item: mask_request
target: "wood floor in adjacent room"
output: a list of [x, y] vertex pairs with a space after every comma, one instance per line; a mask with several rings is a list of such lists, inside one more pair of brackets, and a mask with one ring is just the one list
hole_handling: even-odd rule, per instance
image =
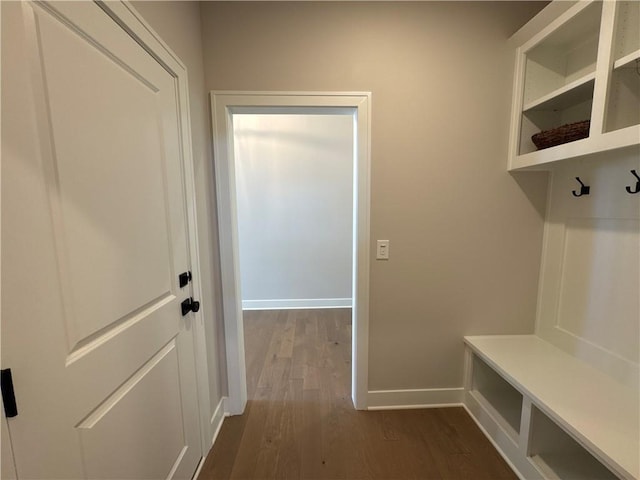
[[347, 309], [314, 310], [246, 311], [244, 316], [248, 393], [249, 399], [245, 414], [225, 419], [218, 438], [201, 471], [199, 480], [228, 479], [454, 479], [495, 480], [518, 479], [462, 408], [385, 411], [355, 411], [350, 398], [351, 352], [351, 311]]

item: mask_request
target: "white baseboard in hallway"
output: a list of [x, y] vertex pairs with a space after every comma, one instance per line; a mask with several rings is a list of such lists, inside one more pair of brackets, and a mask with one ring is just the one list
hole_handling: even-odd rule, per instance
[[308, 309], [331, 308], [352, 308], [352, 298], [321, 298], [319, 299], [281, 299], [259, 300], [242, 300], [242, 310], [259, 310], [290, 309]]
[[368, 410], [382, 410], [405, 409], [462, 406], [464, 395], [464, 388], [427, 389], [387, 390], [368, 391]]

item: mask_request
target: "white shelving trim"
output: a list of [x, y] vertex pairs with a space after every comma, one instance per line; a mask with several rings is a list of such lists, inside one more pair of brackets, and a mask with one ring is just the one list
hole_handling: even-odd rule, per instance
[[514, 170], [524, 168], [529, 168], [534, 169], [537, 167], [542, 167], [547, 164], [552, 162], [583, 155], [588, 150], [584, 144], [592, 143], [592, 138], [587, 138], [567, 143], [545, 149], [519, 155], [514, 158], [510, 170]]
[[590, 137], [549, 148], [520, 155], [516, 155], [511, 162], [509, 169], [510, 171], [523, 170], [547, 170], [550, 163], [567, 159], [581, 157], [598, 153], [610, 150], [612, 144], [619, 148], [637, 147], [640, 136], [640, 125], [635, 125], [620, 129], [597, 135], [590, 134]]
[[614, 62], [614, 70], [617, 69], [626, 67], [633, 62], [640, 59], [640, 49], [637, 50], [629, 54], [622, 57]]
[[[544, 106], [544, 104], [554, 102], [564, 95], [566, 95], [591, 82], [594, 82], [595, 78], [595, 71], [594, 71], [551, 92], [530, 102], [523, 107], [523, 112], [525, 112], [536, 109], [536, 107]], [[587, 101], [588, 97], [582, 99]]]

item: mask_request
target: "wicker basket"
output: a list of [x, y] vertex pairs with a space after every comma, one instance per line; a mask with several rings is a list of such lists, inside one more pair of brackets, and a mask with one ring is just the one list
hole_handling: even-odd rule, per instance
[[539, 150], [589, 137], [590, 120], [585, 120], [579, 122], [563, 125], [559, 127], [541, 132], [536, 134], [531, 137], [533, 142], [538, 149]]

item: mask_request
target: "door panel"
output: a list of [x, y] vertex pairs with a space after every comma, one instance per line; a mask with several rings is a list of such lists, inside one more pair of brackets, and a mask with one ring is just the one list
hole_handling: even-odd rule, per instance
[[[184, 446], [179, 389], [178, 363], [175, 341], [166, 346], [78, 425], [88, 468], [88, 478], [131, 478], [135, 479], [152, 478], [165, 478], [183, 453]], [[120, 438], [119, 442], [114, 445], [113, 438]]]
[[[63, 285], [63, 296], [66, 301], [71, 349], [112, 332], [114, 328], [135, 316], [140, 322], [139, 312], [161, 302], [170, 294], [173, 275], [167, 208], [169, 200], [165, 186], [161, 115], [157, 88], [132, 67], [124, 68], [89, 41], [46, 13], [40, 13], [36, 18], [39, 35], [39, 49], [45, 77], [50, 120], [55, 146], [50, 182], [59, 184], [52, 191], [51, 201], [60, 203], [53, 207], [59, 262], [69, 281]], [[158, 80], [169, 75], [156, 65]], [[107, 95], [100, 89], [106, 85], [115, 94]]]
[[189, 269], [176, 79], [94, 2], [77, 2], [45, 4], [2, 2], [2, 138], [2, 264], [2, 364], [13, 369], [20, 415], [8, 420], [18, 476], [31, 479], [118, 478], [191, 478], [201, 457], [192, 334], [189, 316], [182, 318], [179, 303], [192, 293], [177, 286], [177, 273]]

